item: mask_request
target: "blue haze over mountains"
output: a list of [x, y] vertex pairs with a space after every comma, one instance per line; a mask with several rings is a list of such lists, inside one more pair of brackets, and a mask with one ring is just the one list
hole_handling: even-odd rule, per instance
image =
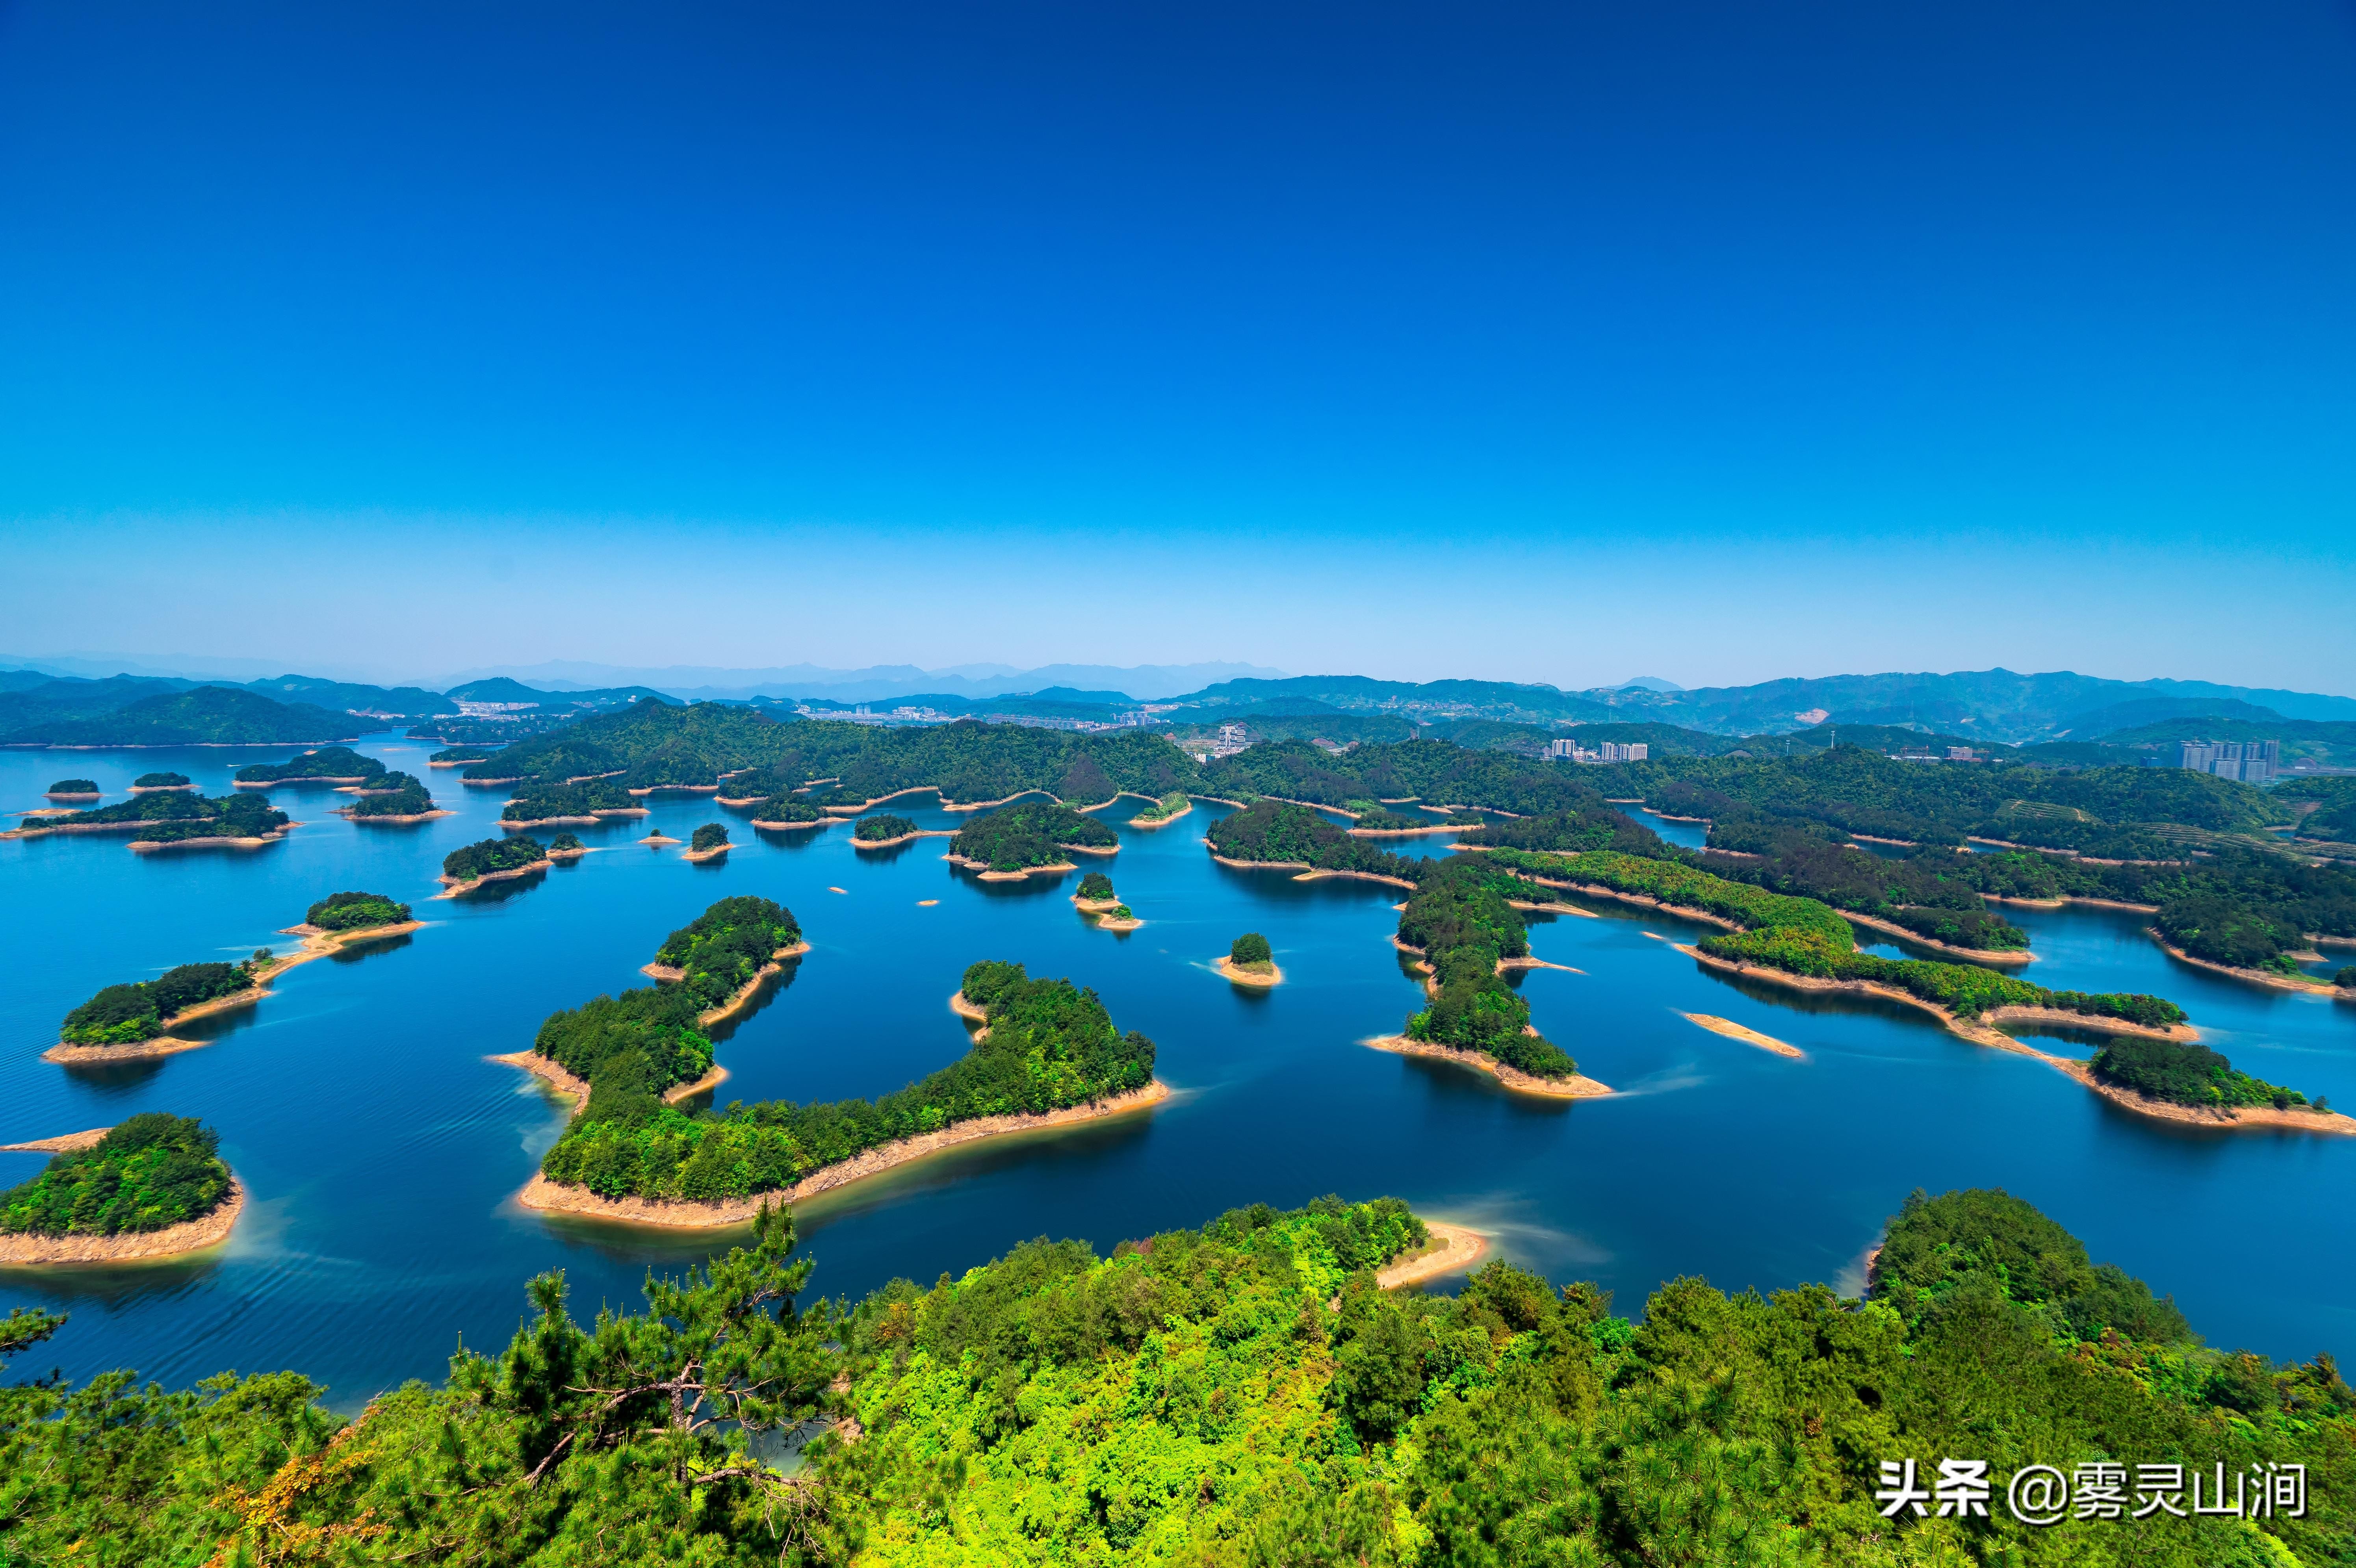
[[2060, 672], [1894, 673], [1783, 679], [1740, 687], [1681, 689], [1654, 677], [1578, 692], [1546, 685], [1473, 680], [1389, 681], [1355, 676], [1290, 676], [1242, 664], [1115, 667], [1055, 664], [1026, 671], [985, 664], [929, 672], [908, 665], [844, 670], [809, 665], [758, 669], [673, 667], [660, 670], [562, 662], [390, 687], [290, 674], [241, 681], [126, 659], [105, 677], [89, 658], [14, 658], [0, 672], [0, 743], [39, 743], [44, 721], [96, 718], [143, 700], [202, 686], [230, 687], [332, 712], [414, 720], [457, 713], [457, 702], [541, 703], [545, 709], [586, 713], [655, 696], [670, 699], [928, 706], [949, 717], [1001, 708], [1072, 718], [1106, 717], [1144, 702], [1182, 705], [1168, 717], [1180, 722], [1246, 717], [1386, 714], [1423, 723], [1477, 719], [1553, 727], [1616, 722], [1662, 723], [1716, 735], [1777, 735], [1823, 725], [1900, 728], [2008, 744], [2093, 737], [2174, 719], [2356, 722], [2356, 698], [2172, 679], [2125, 681]]

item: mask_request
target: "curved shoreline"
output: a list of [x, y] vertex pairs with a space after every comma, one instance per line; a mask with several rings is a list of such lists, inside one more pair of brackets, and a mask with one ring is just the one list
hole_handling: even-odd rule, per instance
[[1040, 866], [1023, 868], [1011, 871], [1001, 871], [990, 869], [989, 862], [958, 855], [953, 852], [943, 858], [948, 862], [973, 872], [979, 880], [988, 881], [1019, 880], [1031, 876], [1066, 873], [1078, 870], [1077, 864], [1067, 861], [1060, 861]]
[[725, 856], [734, 846], [724, 842], [701, 850], [691, 849], [683, 853], [681, 860], [688, 863], [703, 863]]
[[1423, 1250], [1399, 1257], [1376, 1273], [1376, 1283], [1379, 1289], [1388, 1290], [1420, 1284], [1470, 1268], [1489, 1251], [1487, 1238], [1469, 1228], [1428, 1220], [1424, 1222], [1431, 1240]]
[[751, 979], [718, 1005], [697, 1015], [699, 1028], [708, 1028], [729, 1019], [747, 1007], [768, 977], [781, 972], [787, 962], [796, 960], [812, 951], [807, 940], [777, 949]]
[[562, 1186], [537, 1173], [516, 1197], [521, 1208], [669, 1229], [717, 1229], [747, 1223], [766, 1206], [798, 1203], [970, 1142], [1106, 1119], [1148, 1109], [1170, 1097], [1170, 1088], [1156, 1078], [1140, 1090], [1053, 1112], [1010, 1114], [957, 1122], [936, 1132], [893, 1141], [815, 1170], [787, 1189], [708, 1203], [634, 1198], [608, 1200], [582, 1189]]
[[1360, 1045], [1391, 1053], [1440, 1060], [1489, 1074], [1507, 1090], [1537, 1097], [1563, 1100], [1588, 1099], [1617, 1096], [1618, 1092], [1596, 1080], [1576, 1073], [1565, 1080], [1541, 1079], [1504, 1063], [1485, 1052], [1462, 1050], [1432, 1042], [1416, 1040], [1403, 1035], [1385, 1035], [1360, 1040]]
[[951, 994], [948, 1002], [949, 1008], [962, 1019], [983, 1026], [973, 1033], [971, 1040], [979, 1041], [988, 1031], [988, 1019], [986, 1010], [971, 1002], [964, 997], [961, 989]]
[[1923, 946], [1946, 955], [1985, 964], [2007, 965], [2025, 965], [2036, 961], [2037, 955], [2028, 950], [1989, 950], [1967, 948], [1920, 934], [1893, 922], [1836, 908], [1836, 912], [1854, 925], [1860, 925], [1886, 933], [1905, 943]]
[[438, 808], [425, 813], [400, 815], [372, 815], [357, 813], [349, 809], [340, 810], [333, 813], [355, 824], [392, 825], [409, 825], [455, 815], [447, 809]]
[[302, 824], [290, 822], [285, 827], [260, 837], [209, 836], [173, 840], [134, 840], [126, 847], [134, 851], [145, 853], [187, 848], [216, 847], [258, 848], [283, 841], [288, 829]]
[[1229, 955], [1222, 955], [1214, 960], [1212, 967], [1232, 984], [1265, 989], [1282, 983], [1284, 977], [1280, 967], [1270, 961], [1265, 973], [1241, 968], [1234, 964]]
[[352, 776], [303, 775], [270, 780], [231, 779], [232, 788], [264, 790], [284, 784], [327, 784], [341, 786], [361, 785], [367, 783], [369, 775]]
[[[424, 922], [413, 920], [347, 933], [328, 933], [305, 925], [284, 928], [277, 933], [301, 936], [302, 947], [293, 954], [274, 956], [267, 966], [253, 971], [253, 983], [241, 990], [183, 1009], [158, 1025], [166, 1030], [201, 1018], [256, 1004], [266, 996], [276, 978], [294, 967], [364, 943], [404, 935], [424, 928]], [[59, 1041], [41, 1053], [42, 1060], [63, 1065], [87, 1065], [154, 1059], [210, 1045], [214, 1040], [181, 1039], [166, 1032], [143, 1040], [112, 1045], [83, 1046]]]
[[[1165, 827], [1190, 814], [1194, 808], [1194, 801], [1190, 798], [1178, 808], [1166, 816], [1153, 818], [1133, 816], [1125, 825], [1143, 829], [1155, 829]], [[1160, 803], [1158, 799], [1151, 802], [1157, 808]]]
[[908, 833], [880, 840], [853, 837], [854, 848], [862, 850], [879, 850], [894, 847], [928, 837], [954, 837], [957, 830], [948, 829], [915, 829]]
[[18, 1143], [0, 1145], [0, 1152], [42, 1152], [54, 1154], [75, 1152], [93, 1147], [112, 1128], [109, 1126]]
[[1408, 828], [1376, 828], [1353, 827], [1344, 830], [1350, 836], [1366, 838], [1415, 837], [1453, 832], [1470, 831], [1475, 825], [1459, 825], [1439, 824]]
[[1973, 1043], [2032, 1058], [2051, 1067], [2120, 1107], [2148, 1117], [2220, 1130], [2284, 1129], [2356, 1136], [2356, 1119], [2335, 1112], [2284, 1111], [2268, 1106], [2203, 1109], [2153, 1100], [2099, 1080], [2085, 1062], [2043, 1051], [1993, 1027], [1992, 1019], [2050, 1022], [2104, 1032], [2197, 1041], [2199, 1032], [2184, 1025], [2165, 1032], [2121, 1020], [2041, 1008], [2011, 1007], [1991, 1009], [1976, 1023], [1965, 1022], [1945, 1008], [1903, 990], [1869, 982], [1825, 980], [1722, 959], [1684, 944], [1676, 948], [1709, 967], [1797, 990], [1870, 995], [1912, 1006], [1937, 1017], [1952, 1034]]
[[2158, 927], [2146, 927], [2146, 933], [2170, 956], [2185, 964], [2249, 983], [2300, 994], [2356, 1000], [2356, 991], [2303, 976], [2292, 977], [2254, 968], [2228, 965], [2197, 957], [2169, 943]]
[[749, 819], [751, 827], [756, 829], [773, 831], [782, 831], [809, 828], [824, 827], [842, 819], [822, 815], [817, 819], [798, 822], [766, 820], [756, 817]]
[[109, 1236], [53, 1236], [24, 1234], [0, 1236], [0, 1266], [99, 1265], [168, 1257], [206, 1250], [226, 1243], [245, 1205], [246, 1190], [232, 1171], [229, 1191], [212, 1211], [195, 1220], [151, 1232]]
[[1133, 916], [1126, 919], [1118, 918], [1108, 913], [1094, 915], [1094, 923], [1098, 929], [1118, 933], [1125, 933], [1140, 929], [1146, 923]]
[[511, 880], [551, 869], [554, 862], [544, 855], [541, 859], [510, 869], [483, 874], [473, 879], [455, 880], [445, 876], [439, 878], [445, 885], [445, 891], [432, 896], [433, 901], [454, 898], [488, 882], [505, 880]]

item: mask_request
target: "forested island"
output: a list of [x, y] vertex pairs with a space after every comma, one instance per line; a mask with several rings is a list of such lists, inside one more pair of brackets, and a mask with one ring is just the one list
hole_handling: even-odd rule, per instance
[[0, 1195], [0, 1262], [17, 1264], [106, 1262], [193, 1250], [225, 1239], [241, 1199], [231, 1173], [218, 1157], [218, 1134], [193, 1119], [159, 1113], [131, 1115], [89, 1147], [56, 1155], [42, 1173]]
[[[1430, 1244], [1426, 1225], [1395, 1200], [1237, 1209], [1201, 1227], [1124, 1241], [1101, 1258], [1086, 1243], [1037, 1241], [929, 1287], [897, 1279], [847, 1307], [815, 1296], [789, 1215], [762, 1215], [741, 1248], [647, 1285], [647, 1311], [574, 1322], [561, 1273], [530, 1283], [530, 1315], [503, 1353], [458, 1352], [444, 1387], [407, 1383], [351, 1421], [314, 1403], [325, 1391], [293, 1371], [220, 1380], [172, 1393], [130, 1377], [5, 1390], [11, 1545], [29, 1561], [261, 1561], [295, 1529], [388, 1562], [436, 1560], [463, 1541], [484, 1563], [755, 1564], [874, 1562], [1228, 1562], [1302, 1568], [1788, 1563], [2129, 1563], [2154, 1568], [2336, 1563], [2356, 1555], [2346, 1471], [2356, 1439], [2356, 1399], [2328, 1356], [2293, 1365], [2207, 1347], [2176, 1307], [2015, 1197], [1977, 1189], [1910, 1197], [1888, 1224], [1859, 1301], [1825, 1285], [1728, 1296], [1692, 1275], [1659, 1286], [1631, 1319], [1598, 1287], [1489, 1262], [1453, 1296], [1380, 1289], [1377, 1275]], [[2235, 1517], [2149, 1509], [2027, 1524], [2005, 1500], [2022, 1469], [2152, 1455], [2204, 1475], [2305, 1466], [2302, 1503]], [[1992, 1496], [1983, 1518], [1882, 1512], [1880, 1461], [1959, 1455], [1986, 1461]], [[849, 1418], [790, 1476], [752, 1460], [746, 1426], [772, 1434], [819, 1417]], [[19, 1310], [0, 1353], [21, 1356], [63, 1320]], [[671, 1399], [734, 1418], [673, 1424]]]
[[781, 828], [821, 826], [839, 819], [816, 806], [801, 801], [773, 797], [756, 802], [751, 815], [752, 825], [757, 828]]
[[70, 778], [54, 781], [45, 793], [48, 798], [58, 800], [73, 799], [96, 799], [101, 797], [102, 793], [96, 781], [86, 778]]
[[895, 815], [879, 814], [859, 819], [854, 829], [854, 842], [863, 848], [880, 848], [899, 843], [918, 836], [918, 826], [911, 819]]
[[1084, 910], [1109, 909], [1119, 902], [1111, 878], [1101, 870], [1091, 870], [1084, 875], [1073, 896], [1074, 901]]
[[392, 772], [371, 780], [366, 793], [340, 813], [355, 822], [369, 821], [401, 824], [421, 821], [451, 814], [439, 808], [420, 781], [407, 773]]
[[1261, 800], [1213, 824], [1205, 836], [1213, 853], [1224, 860], [1333, 873], [1351, 873], [1412, 882], [1419, 864], [1355, 838], [1316, 811], [1298, 805]]
[[648, 815], [648, 811], [616, 781], [595, 780], [576, 784], [524, 784], [501, 809], [501, 824], [526, 827], [568, 823], [592, 824], [603, 818]]
[[548, 861], [548, 850], [534, 837], [527, 836], [478, 841], [445, 855], [440, 879], [453, 892], [463, 891], [486, 880], [514, 878], [541, 867]]
[[1001, 875], [1065, 865], [1066, 850], [1104, 851], [1118, 848], [1118, 834], [1105, 825], [1066, 805], [1044, 802], [1023, 804], [976, 816], [950, 838], [949, 852], [952, 859]]
[[[957, 1142], [959, 1130], [1008, 1130], [1084, 1107], [1110, 1108], [1151, 1088], [1154, 1046], [1141, 1033], [1118, 1031], [1096, 994], [1064, 980], [1032, 980], [1019, 965], [985, 962], [969, 967], [959, 994], [989, 1020], [962, 1060], [882, 1099], [802, 1104], [786, 1101], [731, 1104], [724, 1113], [691, 1114], [660, 1099], [659, 1082], [694, 1060], [680, 1046], [665, 1044], [664, 1066], [648, 1051], [625, 1049], [591, 1064], [589, 1101], [542, 1161], [541, 1177], [553, 1187], [577, 1189], [600, 1200], [708, 1204], [777, 1191], [807, 1196], [821, 1172], [906, 1139]], [[548, 1207], [567, 1206], [561, 1191], [526, 1200]]]
[[1216, 960], [1214, 966], [1226, 977], [1237, 984], [1268, 988], [1280, 983], [1282, 976], [1280, 966], [1274, 962], [1272, 948], [1265, 935], [1258, 933], [1247, 933], [1234, 940], [1227, 954]]
[[266, 796], [245, 794], [210, 799], [192, 791], [167, 789], [134, 796], [108, 806], [29, 819], [11, 836], [36, 837], [56, 833], [121, 833], [129, 835], [136, 845], [196, 842], [251, 842], [280, 837], [292, 822], [285, 813], [273, 809]]
[[412, 917], [411, 906], [383, 894], [359, 891], [337, 892], [310, 905], [303, 923], [322, 933], [351, 933], [407, 923]]
[[254, 958], [235, 964], [210, 962], [177, 965], [155, 979], [109, 985], [67, 1014], [59, 1031], [61, 1042], [67, 1046], [97, 1047], [145, 1042], [165, 1033], [172, 1024], [212, 1003], [258, 989], [257, 970], [269, 961], [259, 952]]
[[375, 758], [365, 756], [341, 745], [307, 750], [282, 763], [253, 763], [237, 769], [232, 781], [240, 786], [290, 783], [324, 783], [340, 784], [365, 784], [387, 773], [387, 765]]
[[1511, 880], [1502, 890], [1494, 869], [1478, 857], [1432, 863], [1405, 903], [1396, 938], [1400, 945], [1419, 951], [1430, 973], [1429, 1006], [1408, 1018], [1401, 1031], [1408, 1040], [1483, 1055], [1530, 1078], [1565, 1084], [1580, 1076], [1574, 1060], [1531, 1027], [1528, 1003], [1503, 978], [1502, 962], [1529, 957], [1526, 923], [1510, 900]]
[[1193, 809], [1192, 800], [1182, 791], [1172, 790], [1164, 794], [1132, 816], [1130, 822], [1133, 827], [1158, 827], [1184, 816]]
[[716, 858], [726, 853], [731, 848], [728, 828], [720, 823], [706, 823], [694, 828], [691, 836], [690, 848], [683, 859], [691, 861], [700, 861]]
[[144, 773], [134, 780], [130, 788], [133, 795], [155, 791], [189, 789], [193, 787], [192, 780], [187, 774], [167, 771], [156, 771]]

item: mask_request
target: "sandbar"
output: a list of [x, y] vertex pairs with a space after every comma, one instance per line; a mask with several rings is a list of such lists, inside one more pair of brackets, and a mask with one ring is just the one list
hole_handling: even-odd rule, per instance
[[814, 820], [795, 822], [765, 820], [757, 817], [751, 819], [751, 826], [757, 829], [777, 831], [822, 827], [841, 819], [830, 816], [822, 816]]
[[102, 792], [91, 791], [88, 792], [73, 791], [71, 792], [44, 792], [44, 798], [55, 801], [95, 801], [102, 798]]
[[437, 808], [424, 813], [399, 815], [370, 815], [358, 814], [348, 809], [334, 812], [355, 824], [389, 825], [410, 825], [455, 815], [447, 809]]
[[637, 843], [653, 846], [680, 843], [681, 840], [664, 834], [658, 829], [640, 838]]
[[[1310, 863], [1288, 861], [1252, 861], [1227, 858], [1212, 849], [1209, 857], [1219, 864], [1239, 869], [1260, 869], [1307, 871], [1314, 869]], [[1208, 848], [1210, 843], [1206, 838], [1204, 842]]]
[[1119, 933], [1126, 933], [1141, 928], [1144, 923], [1141, 919], [1132, 917], [1125, 919], [1104, 913], [1093, 917], [1098, 929]]
[[455, 759], [444, 761], [429, 761], [426, 765], [432, 768], [453, 768], [477, 764], [489, 759], [486, 757]]
[[1138, 1091], [1050, 1113], [1001, 1115], [958, 1122], [934, 1132], [892, 1142], [813, 1171], [788, 1189], [737, 1199], [701, 1203], [641, 1199], [606, 1200], [580, 1188], [562, 1186], [536, 1174], [517, 1198], [522, 1207], [668, 1228], [709, 1229], [748, 1223], [765, 1205], [798, 1202], [969, 1142], [1096, 1121], [1148, 1109], [1170, 1097], [1169, 1087], [1156, 1079]]
[[209, 836], [174, 840], [134, 840], [126, 847], [134, 851], [144, 853], [172, 849], [211, 847], [259, 848], [284, 840], [289, 829], [303, 824], [290, 822], [284, 827], [265, 835], [256, 837]]
[[1976, 1022], [1963, 1020], [1943, 1007], [1900, 988], [1860, 980], [1837, 981], [1793, 975], [1780, 970], [1720, 958], [1680, 944], [1677, 949], [1710, 967], [1798, 990], [1872, 995], [1917, 1008], [1940, 1019], [1951, 1033], [1976, 1044], [2027, 1056], [2042, 1062], [2123, 1108], [2153, 1118], [2223, 1130], [2276, 1128], [2338, 1134], [2356, 1134], [2356, 1119], [2335, 1112], [2278, 1110], [2273, 1107], [2196, 1108], [2152, 1099], [2099, 1080], [2086, 1062], [2042, 1051], [1992, 1027], [1995, 1020], [2047, 1022], [2103, 1032], [2197, 1041], [2198, 1031], [2184, 1024], [2162, 1030], [2121, 1020], [2046, 1008], [2010, 1007], [1990, 1009]]
[[1559, 1080], [1539, 1078], [1503, 1063], [1486, 1052], [1462, 1050], [1434, 1042], [1416, 1040], [1403, 1035], [1376, 1036], [1361, 1040], [1362, 1045], [1397, 1054], [1425, 1057], [1448, 1061], [1490, 1074], [1509, 1091], [1542, 1097], [1559, 1099], [1602, 1098], [1617, 1094], [1611, 1087], [1580, 1073]]
[[104, 1236], [84, 1235], [50, 1236], [27, 1234], [0, 1235], [0, 1264], [37, 1266], [113, 1264], [164, 1257], [209, 1249], [226, 1242], [244, 1207], [246, 1191], [232, 1174], [228, 1193], [211, 1212], [191, 1221], [155, 1231]]
[[951, 853], [944, 857], [945, 860], [969, 869], [977, 869], [978, 880], [988, 881], [1017, 880], [1030, 876], [1066, 873], [1078, 869], [1075, 863], [1064, 861], [1005, 871], [991, 869], [989, 862]]
[[566, 861], [577, 859], [594, 851], [593, 848], [588, 846], [580, 846], [573, 848], [560, 849], [552, 848], [546, 851], [545, 858], [552, 861]]
[[1190, 799], [1177, 809], [1165, 816], [1148, 817], [1141, 815], [1131, 817], [1126, 825], [1141, 828], [1158, 828], [1171, 824], [1190, 814], [1194, 807], [1194, 802]]
[[1488, 1239], [1468, 1228], [1435, 1221], [1425, 1222], [1430, 1239], [1423, 1248], [1399, 1257], [1376, 1274], [1377, 1288], [1387, 1290], [1422, 1283], [1467, 1269], [1487, 1253]]
[[1414, 890], [1418, 884], [1407, 880], [1353, 869], [1313, 869], [1296, 874], [1291, 880], [1298, 881], [1312, 881], [1333, 879], [1360, 880]]
[[90, 1129], [75, 1133], [0, 1146], [0, 1152], [34, 1152], [60, 1153], [74, 1152], [94, 1147], [112, 1128], [109, 1126]]
[[1082, 899], [1076, 894], [1070, 899], [1077, 910], [1088, 913], [1107, 912], [1119, 906], [1121, 901], [1118, 898], [1099, 900]]
[[1684, 1012], [1679, 1015], [1706, 1030], [1755, 1046], [1789, 1058], [1804, 1059], [1804, 1054], [1800, 1049], [1730, 1020], [1717, 1016]]
[[[634, 797], [642, 798], [659, 793], [703, 794], [717, 795], [720, 787], [716, 783], [712, 784], [669, 784], [629, 789], [628, 793]], [[592, 775], [592, 777], [606, 777], [612, 774]]]
[[195, 792], [198, 787], [192, 782], [187, 784], [149, 786], [136, 785], [130, 786], [126, 792], [131, 795], [135, 796], [161, 793], [182, 792]]
[[588, 815], [565, 815], [540, 818], [517, 820], [502, 818], [498, 825], [505, 831], [515, 832], [548, 826], [596, 825], [600, 818]]
[[544, 855], [543, 858], [513, 869], [484, 874], [476, 878], [462, 880], [444, 876], [438, 879], [445, 884], [446, 891], [432, 896], [435, 900], [455, 898], [485, 883], [497, 880], [516, 879], [550, 869], [553, 862]]
[[1469, 830], [1469, 825], [1463, 826], [1440, 824], [1404, 828], [1379, 828], [1352, 827], [1345, 830], [1348, 835], [1362, 837], [1389, 837], [1424, 836]]
[[961, 989], [951, 994], [948, 1003], [950, 1009], [962, 1019], [982, 1026], [972, 1037], [977, 1041], [988, 1033], [988, 1021], [986, 1010], [963, 997]]
[[1215, 959], [1212, 967], [1233, 984], [1259, 988], [1270, 988], [1283, 982], [1281, 968], [1271, 961], [1263, 966], [1244, 967], [1234, 964], [1229, 955], [1223, 955]]
[[691, 849], [684, 853], [681, 858], [684, 862], [700, 863], [719, 858], [727, 854], [734, 846], [724, 843], [700, 850]]

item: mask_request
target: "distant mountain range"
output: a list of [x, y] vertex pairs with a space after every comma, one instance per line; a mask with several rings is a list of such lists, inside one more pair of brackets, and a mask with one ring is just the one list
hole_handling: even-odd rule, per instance
[[[1596, 725], [1667, 726], [1714, 737], [1782, 736], [1824, 728], [1956, 737], [1998, 744], [2083, 743], [2132, 731], [2138, 741], [2206, 720], [2236, 728], [2356, 723], [2356, 698], [2174, 680], [2121, 681], [2062, 672], [2024, 675], [2005, 671], [1843, 676], [1684, 690], [1654, 677], [1579, 692], [1542, 684], [1470, 680], [1398, 682], [1356, 676], [1288, 677], [1243, 666], [964, 667], [962, 674], [891, 666], [840, 671], [811, 666], [755, 671], [682, 667], [653, 671], [572, 663], [536, 666], [537, 681], [482, 673], [437, 689], [417, 685], [389, 687], [290, 674], [241, 682], [128, 672], [94, 678], [27, 661], [27, 668], [0, 670], [0, 744], [101, 743], [110, 726], [93, 722], [152, 699], [198, 688], [233, 690], [303, 709], [301, 729], [430, 722], [470, 742], [504, 738], [647, 699], [754, 702], [774, 709], [925, 707], [949, 717], [994, 713], [1046, 720], [1108, 721], [1151, 702], [1154, 721], [1193, 730], [1241, 720], [1273, 732], [1328, 729], [1334, 740], [1462, 731], [1472, 720], [1548, 732]], [[285, 735], [286, 725], [251, 707], [150, 705], [121, 726], [163, 744], [183, 713], [190, 739], [342, 740], [339, 735]], [[512, 714], [463, 717], [463, 705], [498, 705]]]

